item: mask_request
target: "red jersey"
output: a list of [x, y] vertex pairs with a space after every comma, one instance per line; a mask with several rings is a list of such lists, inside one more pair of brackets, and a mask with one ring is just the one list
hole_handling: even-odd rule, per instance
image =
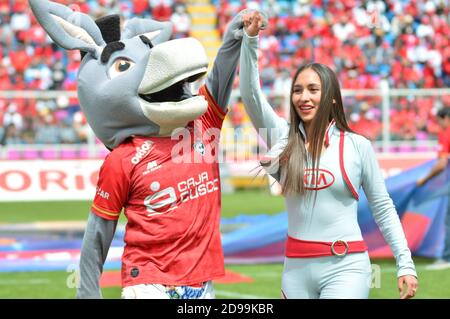
[[438, 138], [439, 145], [438, 154], [439, 158], [441, 156], [449, 156], [450, 154], [450, 127], [447, 128], [439, 133]]
[[219, 230], [221, 201], [218, 156], [218, 146], [220, 131], [225, 114], [203, 85], [199, 92], [208, 102], [208, 109], [203, 116], [189, 124], [186, 129], [171, 137], [131, 137], [110, 153], [101, 167], [96, 195], [92, 207], [92, 212], [105, 219], [117, 220], [123, 207], [128, 220], [124, 237], [125, 245], [122, 261], [122, 286], [142, 284], [191, 285], [207, 281], [224, 275], [224, 259]]

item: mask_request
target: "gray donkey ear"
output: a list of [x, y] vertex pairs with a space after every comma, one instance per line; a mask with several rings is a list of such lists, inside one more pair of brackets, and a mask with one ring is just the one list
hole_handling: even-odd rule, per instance
[[122, 34], [122, 39], [129, 39], [138, 36], [143, 35], [147, 37], [154, 45], [159, 44], [166, 41], [170, 39], [172, 32], [173, 27], [171, 22], [162, 22], [149, 19], [131, 18], [127, 23]]
[[101, 46], [105, 45], [102, 35], [98, 27], [92, 19], [88, 15], [74, 11], [64, 5], [44, 0], [29, 0], [30, 6], [35, 16], [40, 24], [55, 42], [55, 43], [68, 50], [79, 50], [92, 53], [94, 57], [98, 57], [101, 51]]

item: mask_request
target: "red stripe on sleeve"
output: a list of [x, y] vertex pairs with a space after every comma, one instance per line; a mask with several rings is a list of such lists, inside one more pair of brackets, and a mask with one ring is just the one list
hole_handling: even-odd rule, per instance
[[342, 175], [343, 175], [344, 180], [346, 183], [352, 194], [356, 200], [359, 200], [359, 195], [351, 183], [349, 178], [345, 170], [344, 163], [344, 137], [344, 133], [342, 130], [340, 133], [339, 153], [339, 161]]

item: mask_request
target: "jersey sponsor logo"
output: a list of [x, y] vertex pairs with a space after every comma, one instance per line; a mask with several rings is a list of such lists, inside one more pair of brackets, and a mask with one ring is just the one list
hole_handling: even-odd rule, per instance
[[147, 212], [149, 212], [148, 216], [163, 214], [177, 208], [177, 198], [175, 190], [172, 186], [160, 191], [160, 187], [161, 187], [159, 182], [155, 181], [155, 182], [151, 183], [150, 188], [155, 193], [151, 195], [146, 197], [143, 204], [147, 207]]
[[[176, 209], [180, 203], [182, 203], [202, 197], [214, 192], [219, 191], [219, 179], [217, 178], [210, 180], [207, 172], [206, 171], [199, 174], [195, 178], [191, 177], [177, 183], [177, 188], [170, 187], [160, 190], [161, 186], [159, 182], [155, 181], [150, 184], [150, 189], [153, 193], [145, 198], [144, 203], [148, 212], [147, 216], [160, 215]], [[179, 196], [176, 195], [178, 190]]]
[[96, 194], [104, 199], [109, 200], [109, 193], [103, 190], [99, 187], [97, 185], [96, 190]]
[[186, 202], [190, 200], [198, 198], [219, 190], [219, 181], [217, 178], [213, 180], [209, 180], [208, 173], [206, 172], [201, 172], [197, 178], [190, 178], [186, 180], [178, 183], [178, 189], [180, 193], [180, 197], [182, 198], [182, 202]]
[[203, 156], [205, 155], [205, 146], [203, 142], [201, 141], [197, 141], [197, 142], [193, 144], [194, 150], [198, 153]]
[[161, 168], [162, 167], [161, 163], [159, 166], [157, 162], [158, 161], [152, 161], [148, 163], [146, 169], [142, 174], [142, 175], [146, 175]]
[[145, 141], [140, 147], [136, 147], [136, 151], [135, 155], [131, 158], [131, 163], [135, 165], [137, 164], [145, 157], [149, 154], [153, 147], [153, 142], [151, 141]]
[[306, 189], [311, 190], [319, 190], [324, 189], [330, 187], [334, 183], [335, 179], [334, 175], [330, 171], [323, 169], [306, 169], [304, 175], [304, 184]]

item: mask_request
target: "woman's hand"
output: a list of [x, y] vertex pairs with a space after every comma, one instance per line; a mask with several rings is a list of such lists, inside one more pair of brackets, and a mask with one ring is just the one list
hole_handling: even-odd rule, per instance
[[262, 29], [263, 23], [263, 18], [260, 13], [256, 11], [253, 11], [248, 13], [243, 16], [243, 20], [244, 28], [248, 36], [249, 36], [253, 37], [258, 35], [260, 30]]
[[400, 299], [407, 299], [411, 298], [415, 296], [418, 288], [418, 281], [416, 277], [412, 275], [405, 275], [398, 278], [398, 286], [400, 294]]

